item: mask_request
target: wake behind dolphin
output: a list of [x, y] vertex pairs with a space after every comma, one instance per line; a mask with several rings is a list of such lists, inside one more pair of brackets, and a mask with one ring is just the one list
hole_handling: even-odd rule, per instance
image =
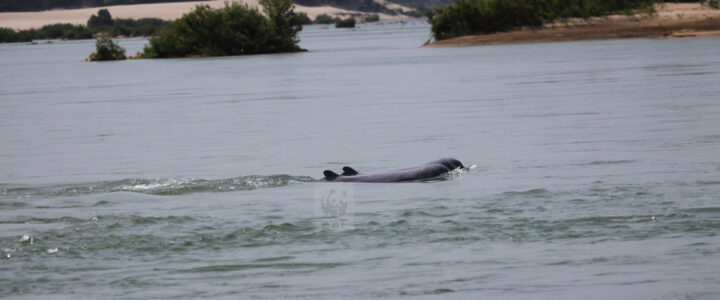
[[380, 183], [403, 182], [425, 180], [432, 179], [460, 168], [464, 168], [464, 166], [459, 160], [452, 158], [445, 158], [436, 160], [414, 167], [390, 171], [367, 174], [361, 173], [348, 166], [343, 167], [343, 174], [338, 174], [327, 169], [323, 172], [325, 176], [324, 181], [339, 182], [357, 182]]

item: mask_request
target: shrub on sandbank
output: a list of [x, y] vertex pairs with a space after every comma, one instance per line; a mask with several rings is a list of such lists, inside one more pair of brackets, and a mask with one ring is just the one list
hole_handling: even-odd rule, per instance
[[288, 52], [294, 52], [303, 50], [297, 45], [299, 41], [296, 34], [302, 29], [301, 20], [293, 11], [294, 7], [292, 0], [260, 0], [265, 16], [256, 8], [250, 7], [246, 4], [230, 3], [225, 2], [225, 8], [213, 9], [206, 5], [199, 5], [191, 12], [172, 22], [170, 26], [159, 31], [150, 40], [149, 45], [145, 47], [141, 55], [142, 58], [161, 58], [203, 56], [218, 56]]
[[356, 24], [356, 22], [355, 18], [351, 17], [349, 17], [345, 19], [339, 19], [335, 21], [335, 27], [338, 28], [354, 28]]
[[89, 57], [85, 61], [98, 61], [119, 60], [123, 60], [127, 58], [125, 55], [126, 49], [114, 43], [112, 39], [106, 36], [102, 36], [96, 40], [96, 52], [91, 53]]

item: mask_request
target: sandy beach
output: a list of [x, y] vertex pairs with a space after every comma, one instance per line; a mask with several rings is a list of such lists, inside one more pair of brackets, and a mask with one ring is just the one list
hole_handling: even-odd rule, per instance
[[471, 35], [433, 42], [425, 46], [465, 46], [562, 41], [604, 39], [633, 38], [694, 38], [720, 36], [720, 9], [715, 9], [706, 5], [695, 3], [665, 3], [655, 5], [653, 13], [639, 12], [634, 15], [615, 15], [585, 19], [580, 18], [561, 20], [546, 24], [541, 28], [525, 28], [518, 30], [491, 34]]
[[[96, 14], [98, 10], [103, 8], [108, 9], [114, 18], [158, 18], [166, 20], [174, 20], [189, 12], [197, 5], [206, 4], [216, 8], [224, 6], [224, 0], [213, 0], [211, 1], [177, 2], [150, 4], [126, 5], [86, 8], [80, 9], [55, 10], [36, 12], [6, 12], [0, 13], [0, 26], [18, 30], [25, 29], [38, 28], [44, 25], [58, 23], [85, 24], [91, 15]], [[365, 14], [361, 12], [346, 10], [328, 6], [313, 7], [296, 5], [295, 12], [306, 12], [311, 19], [322, 13], [339, 16], [354, 14]], [[253, 6], [258, 6], [258, 0], [244, 0], [238, 1]], [[400, 17], [380, 14], [382, 19], [396, 19]]]

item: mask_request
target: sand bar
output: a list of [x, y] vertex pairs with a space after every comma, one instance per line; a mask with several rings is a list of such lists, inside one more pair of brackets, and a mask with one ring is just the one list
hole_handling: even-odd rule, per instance
[[489, 34], [471, 35], [433, 42], [425, 46], [465, 46], [543, 42], [604, 39], [633, 38], [695, 38], [720, 36], [720, 9], [715, 9], [705, 5], [694, 3], [687, 3], [677, 4], [667, 3], [665, 4], [656, 4], [654, 13], [641, 12], [631, 16], [617, 15], [584, 19], [573, 19], [557, 21], [546, 24], [541, 28], [525, 28], [518, 30]]

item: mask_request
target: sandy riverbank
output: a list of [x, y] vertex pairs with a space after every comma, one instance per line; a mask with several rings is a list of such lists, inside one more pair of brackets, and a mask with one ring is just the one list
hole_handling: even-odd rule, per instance
[[526, 28], [519, 30], [490, 34], [465, 36], [434, 42], [425, 46], [464, 46], [543, 42], [582, 40], [650, 37], [651, 38], [686, 38], [720, 36], [720, 10], [708, 6], [695, 3], [689, 3], [675, 4], [667, 3], [655, 5], [655, 13], [641, 12], [631, 16], [617, 15], [584, 19], [569, 19], [546, 24], [541, 28]]
[[[196, 6], [200, 4], [206, 4], [212, 7], [221, 7], [225, 4], [223, 0], [213, 0], [211, 1], [177, 2], [150, 4], [126, 5], [77, 9], [55, 10], [36, 12], [6, 12], [0, 13], [0, 27], [5, 27], [15, 29], [23, 29], [38, 28], [44, 25], [58, 23], [85, 24], [91, 15], [96, 14], [98, 10], [104, 8], [108, 9], [113, 17], [118, 18], [158, 18], [166, 20], [173, 20], [179, 18], [183, 14], [189, 12]], [[339, 15], [362, 14], [361, 12], [346, 10], [328, 6], [312, 7], [296, 5], [295, 11], [308, 13], [309, 17], [313, 19], [320, 14]], [[242, 0], [241, 2], [246, 3], [252, 6], [258, 6], [258, 0]], [[393, 16], [380, 14], [382, 19], [395, 19], [399, 16]]]

